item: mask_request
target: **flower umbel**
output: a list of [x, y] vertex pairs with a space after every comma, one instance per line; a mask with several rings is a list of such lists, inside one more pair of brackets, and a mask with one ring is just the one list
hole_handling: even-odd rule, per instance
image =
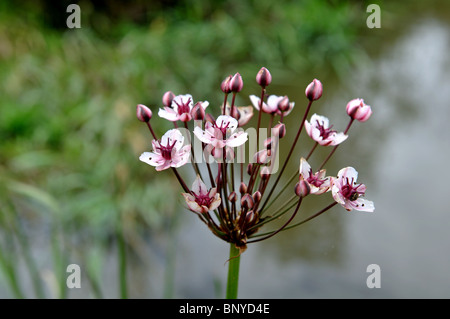
[[[151, 110], [139, 104], [137, 111], [137, 118], [146, 123], [154, 138], [152, 152], [144, 152], [139, 159], [160, 171], [171, 167], [184, 191], [182, 195], [189, 209], [198, 215], [201, 221], [207, 225], [214, 235], [231, 244], [242, 253], [249, 244], [267, 239], [286, 229], [303, 224], [327, 211], [339, 203], [348, 210], [374, 211], [373, 202], [364, 199], [366, 185], [356, 183], [357, 173], [354, 168], [348, 167], [341, 170], [336, 177], [327, 177], [324, 166], [334, 153], [339, 145], [348, 138], [348, 130], [355, 119], [361, 122], [366, 121], [373, 111], [360, 99], [351, 100], [345, 108], [351, 120], [344, 132], [335, 131], [327, 117], [315, 114], [308, 120], [310, 108], [321, 98], [323, 91], [322, 83], [315, 78], [305, 89], [307, 107], [298, 122], [297, 133], [293, 139], [285, 138], [291, 129], [283, 122], [284, 116], [293, 112], [295, 103], [290, 101], [288, 97], [268, 94], [267, 89], [273, 78], [267, 68], [261, 68], [256, 77], [256, 83], [261, 91], [259, 96], [249, 95], [252, 106], [236, 107], [236, 99], [244, 84], [239, 73], [226, 77], [219, 86], [224, 98], [218, 118], [207, 111], [208, 102], [194, 102], [190, 94], [176, 96], [169, 90], [162, 98], [163, 106], [158, 112], [159, 116], [173, 122], [175, 128], [166, 132], [159, 141], [151, 125]], [[303, 129], [316, 142], [306, 157], [300, 159], [299, 171], [295, 171], [289, 182], [281, 178], [288, 168]], [[303, 201], [311, 194], [325, 197], [331, 190], [331, 203], [303, 220], [293, 223]], [[315, 172], [312, 168], [311, 157], [318, 146], [334, 146]], [[196, 177], [190, 190], [177, 170], [190, 160]], [[280, 220], [286, 213], [289, 217], [281, 226], [259, 235], [259, 230], [274, 220]], [[254, 112], [257, 117], [256, 134], [250, 134], [242, 128], [249, 124]], [[183, 122], [185, 132], [189, 134], [189, 145], [183, 146], [184, 138], [178, 126], [177, 121]], [[281, 140], [287, 143], [288, 151], [281, 154], [281, 144]], [[291, 199], [280, 196], [290, 189]], [[207, 160], [207, 150], [213, 155], [213, 161]], [[278, 158], [283, 156], [280, 168], [278, 171]], [[244, 144], [254, 137], [249, 144], [247, 149]], [[267, 119], [268, 127], [262, 127]], [[188, 122], [192, 119], [196, 120], [194, 124]], [[199, 165], [205, 163], [203, 171]], [[238, 153], [233, 152], [239, 146]], [[297, 184], [291, 184], [297, 179]]]

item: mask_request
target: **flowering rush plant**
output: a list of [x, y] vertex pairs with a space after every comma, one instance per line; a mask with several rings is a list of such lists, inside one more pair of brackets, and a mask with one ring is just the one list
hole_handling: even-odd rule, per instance
[[[243, 80], [239, 73], [227, 76], [219, 86], [225, 97], [218, 116], [208, 113], [209, 101], [195, 101], [191, 94], [177, 95], [168, 90], [162, 97], [163, 107], [159, 109], [158, 116], [172, 122], [174, 127], [158, 138], [151, 125], [152, 111], [145, 105], [137, 104], [137, 119], [146, 123], [153, 138], [151, 151], [142, 153], [139, 159], [159, 171], [172, 170], [182, 189], [180, 198], [184, 199], [187, 209], [194, 213], [216, 236], [230, 244], [230, 254], [226, 298], [237, 298], [240, 255], [246, 250], [248, 244], [268, 239], [280, 232], [304, 224], [339, 204], [347, 210], [374, 212], [374, 203], [364, 198], [367, 186], [357, 183], [358, 172], [352, 167], [344, 167], [335, 175], [327, 175], [325, 166], [340, 144], [348, 138], [348, 132], [354, 121], [365, 122], [371, 117], [372, 109], [361, 99], [354, 99], [348, 102], [346, 110], [350, 122], [342, 133], [335, 130], [326, 116], [315, 114], [308, 118], [313, 102], [319, 100], [323, 91], [322, 83], [315, 78], [305, 89], [307, 104], [293, 140], [285, 141], [291, 146], [287, 154], [280, 154], [280, 144], [286, 135], [285, 116], [293, 116], [295, 103], [289, 100], [288, 96], [268, 95], [267, 89], [273, 79], [270, 73], [264, 66], [256, 75], [256, 82], [261, 88], [260, 95], [249, 95], [250, 106], [235, 106], [236, 96], [243, 88]], [[312, 195], [330, 196], [331, 202], [301, 221], [294, 221], [304, 199]], [[315, 143], [305, 157], [291, 158], [303, 129]], [[308, 162], [318, 145], [331, 148], [319, 167]], [[298, 163], [299, 168], [283, 186], [279, 185], [290, 159]], [[286, 214], [289, 216], [283, 225], [267, 232], [259, 233], [260, 229]], [[185, 171], [184, 178], [178, 169], [183, 166], [191, 167], [193, 175]], [[256, 128], [246, 126], [254, 115], [258, 118]], [[280, 195], [287, 192], [292, 196], [280, 203]], [[261, 127], [262, 116], [268, 118], [268, 128]]]

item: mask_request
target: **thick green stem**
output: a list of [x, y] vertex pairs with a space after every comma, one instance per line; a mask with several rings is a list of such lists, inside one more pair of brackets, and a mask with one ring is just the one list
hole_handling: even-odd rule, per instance
[[240, 250], [232, 243], [230, 243], [230, 249], [228, 274], [227, 286], [226, 297], [228, 299], [237, 299], [238, 291], [239, 272], [240, 262]]

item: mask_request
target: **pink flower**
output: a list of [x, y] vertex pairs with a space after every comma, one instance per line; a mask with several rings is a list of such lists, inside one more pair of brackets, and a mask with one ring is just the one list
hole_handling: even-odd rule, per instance
[[321, 145], [326, 146], [330, 145], [334, 146], [339, 144], [346, 140], [348, 136], [343, 133], [337, 133], [337, 131], [330, 129], [333, 127], [329, 125], [329, 121], [326, 117], [315, 114], [311, 117], [311, 121], [309, 122], [305, 119], [305, 129], [310, 137]]
[[188, 162], [190, 155], [190, 145], [183, 146], [184, 138], [178, 129], [171, 129], [163, 135], [160, 141], [154, 140], [152, 142], [153, 148], [153, 152], [143, 152], [139, 158], [143, 162], [155, 167], [157, 171], [161, 171], [171, 167], [177, 168], [180, 167]]
[[[294, 108], [295, 102], [290, 102], [288, 107], [286, 111], [282, 112], [279, 108], [279, 103], [286, 99], [286, 97], [284, 96], [270, 95], [267, 100], [267, 103], [263, 101], [262, 110], [264, 112], [270, 114], [274, 114], [281, 115], [283, 112], [283, 116], [285, 116], [289, 114], [292, 110]], [[258, 97], [254, 95], [249, 95], [250, 99], [254, 107], [258, 110], [260, 105], [261, 99]]]
[[358, 173], [353, 167], [347, 167], [340, 170], [338, 174], [337, 178], [332, 178], [332, 185], [331, 192], [332, 190], [332, 195], [335, 201], [340, 204], [349, 211], [353, 209], [361, 211], [373, 212], [375, 208], [373, 202], [360, 197], [365, 195], [366, 187], [364, 184], [356, 184]]
[[363, 99], [354, 99], [349, 102], [348, 103], [346, 107], [347, 114], [354, 119], [355, 119], [361, 122], [364, 122], [368, 120], [372, 113], [371, 107], [369, 105], [365, 104]]
[[214, 210], [221, 204], [221, 200], [220, 196], [215, 187], [208, 190], [205, 184], [201, 180], [198, 175], [192, 186], [191, 193], [182, 193], [190, 210], [194, 212], [202, 213], [206, 213], [209, 211]]
[[300, 166], [299, 170], [300, 176], [300, 182], [305, 181], [309, 186], [309, 193], [312, 194], [319, 195], [329, 191], [330, 187], [330, 177], [325, 177], [326, 173], [325, 169], [320, 170], [320, 171], [313, 174], [311, 167], [307, 161], [302, 157], [300, 161]]
[[[158, 113], [159, 116], [173, 122], [180, 120], [180, 121], [187, 122], [191, 120], [192, 116], [191, 111], [194, 105], [192, 96], [189, 94], [184, 95], [179, 95], [174, 97], [171, 103], [171, 107], [165, 106], [164, 109], [160, 109]], [[201, 102], [204, 110], [210, 103], [206, 101]]]
[[233, 133], [238, 126], [238, 121], [232, 117], [227, 115], [220, 115], [214, 123], [206, 122], [204, 131], [199, 126], [195, 127], [194, 132], [198, 139], [204, 143], [209, 144], [216, 148], [220, 149], [226, 146], [229, 147], [236, 147], [241, 145], [245, 143], [248, 138], [248, 134], [240, 131]]

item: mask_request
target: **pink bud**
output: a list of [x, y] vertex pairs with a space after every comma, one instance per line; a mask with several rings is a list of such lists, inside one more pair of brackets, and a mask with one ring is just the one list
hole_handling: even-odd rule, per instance
[[247, 227], [252, 225], [256, 220], [256, 215], [252, 210], [248, 212], [247, 213], [245, 218], [245, 222], [247, 226]]
[[363, 99], [354, 99], [349, 102], [348, 103], [346, 107], [347, 114], [354, 119], [355, 119], [361, 122], [364, 122], [368, 120], [372, 113], [371, 107], [368, 105], [364, 103]]
[[138, 104], [136, 110], [136, 114], [138, 119], [143, 122], [149, 122], [152, 117], [152, 112], [149, 108], [142, 104]]
[[272, 129], [272, 135], [277, 137], [282, 138], [286, 135], [286, 128], [284, 123], [277, 123]]
[[170, 91], [166, 91], [168, 92], [164, 93], [162, 100], [163, 105], [167, 107], [170, 107], [175, 96], [176, 95], [172, 92]]
[[221, 90], [225, 93], [227, 94], [231, 92], [230, 86], [230, 82], [233, 76], [231, 75], [229, 75], [222, 81], [221, 86]]
[[279, 108], [280, 112], [284, 112], [289, 110], [290, 106], [289, 98], [286, 96], [284, 96], [278, 103], [278, 110]]
[[254, 205], [254, 202], [253, 197], [248, 194], [246, 194], [242, 197], [241, 202], [241, 207], [245, 209], [252, 209]]
[[231, 79], [229, 83], [229, 87], [231, 91], [232, 92], [236, 92], [236, 93], [241, 91], [243, 87], [243, 81], [242, 76], [238, 73], [236, 73]]
[[237, 107], [233, 107], [231, 112], [232, 112], [231, 116], [237, 120], [239, 121], [239, 120], [241, 116], [239, 111]]
[[228, 197], [228, 200], [231, 202], [236, 202], [237, 198], [236, 192], [233, 191], [233, 193], [232, 191]]
[[191, 111], [191, 115], [194, 120], [203, 120], [205, 117], [205, 111], [203, 107], [201, 102], [197, 102], [194, 106]]
[[240, 195], [247, 193], [247, 189], [248, 189], [247, 185], [243, 182], [240, 184], [239, 191], [242, 194]]
[[252, 174], [253, 170], [253, 166], [250, 162], [247, 166], [247, 174], [250, 175]]
[[261, 200], [262, 196], [261, 192], [260, 191], [256, 191], [252, 196], [254, 200], [255, 203], [257, 203]]
[[260, 174], [262, 180], [266, 180], [270, 175], [270, 171], [269, 167], [265, 166], [264, 165], [261, 169]]
[[272, 147], [273, 142], [272, 137], [267, 138], [264, 142], [264, 147], [268, 150], [270, 150]]
[[295, 185], [295, 194], [300, 197], [304, 197], [308, 195], [310, 192], [310, 186], [305, 180], [301, 178], [299, 182]]
[[319, 99], [322, 95], [323, 89], [323, 87], [320, 81], [316, 79], [314, 79], [307, 87], [305, 91], [306, 96], [310, 101], [314, 101]]
[[256, 80], [258, 84], [262, 87], [266, 87], [271, 83], [272, 79], [272, 77], [269, 71], [264, 67], [262, 67], [259, 71], [256, 76]]
[[264, 164], [268, 163], [270, 155], [269, 155], [267, 150], [261, 150], [254, 154], [253, 161], [259, 164]]

